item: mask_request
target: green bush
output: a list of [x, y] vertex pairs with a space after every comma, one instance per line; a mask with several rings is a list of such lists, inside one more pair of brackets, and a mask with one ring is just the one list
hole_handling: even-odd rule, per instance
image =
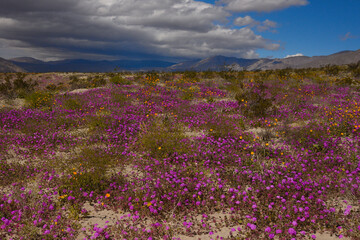
[[63, 104], [63, 107], [70, 110], [78, 110], [82, 108], [82, 106], [81, 102], [77, 99], [69, 98], [70, 99], [66, 99]]
[[266, 117], [270, 112], [273, 107], [273, 102], [272, 104], [273, 99], [271, 98], [266, 97], [265, 90], [267, 87], [261, 83], [250, 89], [248, 90], [243, 90], [239, 92], [235, 95], [235, 99], [237, 100], [239, 105], [243, 105], [245, 106], [244, 113], [246, 116], [251, 117]]
[[110, 78], [110, 83], [118, 85], [131, 85], [131, 81], [129, 79], [125, 78], [120, 75], [116, 75]]
[[139, 148], [143, 151], [147, 152], [153, 157], [168, 157], [176, 153], [181, 154], [190, 152], [186, 146], [185, 142], [181, 141], [186, 138], [180, 127], [172, 123], [172, 121], [165, 117], [163, 121], [154, 121], [149, 127], [144, 124], [141, 125], [141, 130], [139, 135], [138, 142]]
[[74, 90], [75, 89], [84, 88], [88, 88], [89, 86], [89, 84], [87, 80], [78, 78], [76, 75], [74, 75], [70, 77], [70, 83], [69, 81], [70, 89]]
[[349, 86], [356, 83], [357, 82], [353, 79], [349, 77], [345, 77], [341, 79], [337, 79], [336, 81], [336, 85], [341, 86]]
[[114, 156], [108, 153], [103, 149], [98, 149], [85, 147], [81, 152], [78, 157], [74, 158], [69, 162], [64, 163], [63, 167], [66, 171], [68, 175], [62, 179], [62, 183], [60, 188], [60, 192], [73, 192], [73, 196], [74, 195], [81, 197], [83, 191], [88, 192], [94, 191], [95, 192], [100, 193], [107, 189], [109, 186], [110, 177], [106, 175], [106, 170], [110, 165], [114, 165], [119, 158], [119, 156]]
[[27, 80], [24, 80], [25, 76], [24, 74], [18, 74], [16, 79], [13, 82], [10, 77], [11, 76], [7, 76], [4, 80], [4, 82], [0, 83], [0, 94], [1, 94], [9, 98], [17, 98], [15, 97], [25, 98], [29, 93], [30, 95], [33, 91], [34, 93], [35, 87], [39, 84], [31, 79]]
[[106, 79], [103, 77], [99, 76], [95, 76], [94, 78], [89, 77], [88, 79], [89, 83], [89, 86], [88, 87], [94, 88], [98, 87], [102, 87], [102, 86], [106, 85]]
[[125, 94], [126, 93], [116, 92], [111, 92], [111, 97], [112, 101], [118, 103], [122, 105], [125, 104], [128, 98], [127, 97]]
[[328, 65], [324, 67], [324, 70], [326, 74], [333, 76], [338, 75], [339, 71], [340, 71], [340, 67], [335, 65]]
[[198, 93], [200, 90], [201, 89], [197, 86], [191, 86], [191, 87], [184, 89], [182, 95], [181, 94], [181, 99], [185, 100], [189, 100], [189, 101], [193, 99], [196, 93]]
[[30, 94], [25, 97], [25, 100], [29, 108], [44, 108], [50, 110], [53, 105], [54, 101], [53, 100], [53, 94], [48, 92], [42, 92], [38, 91]]
[[47, 85], [46, 88], [47, 90], [52, 91], [56, 91], [57, 89], [57, 85], [56, 85], [52, 83], [51, 83]]
[[107, 125], [106, 124], [106, 118], [102, 116], [94, 116], [93, 118], [92, 116], [88, 122], [90, 131], [100, 131], [104, 129]]

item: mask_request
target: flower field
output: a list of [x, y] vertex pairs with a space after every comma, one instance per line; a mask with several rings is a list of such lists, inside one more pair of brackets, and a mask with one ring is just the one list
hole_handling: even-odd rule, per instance
[[[171, 73], [79, 75], [54, 74], [29, 74], [20, 76], [22, 84], [11, 85], [17, 75], [4, 73], [0, 79], [6, 79], [0, 106], [0, 239], [292, 239], [360, 239], [360, 89], [357, 79], [346, 76], [338, 78], [319, 70], [294, 71]], [[8, 92], [10, 85], [18, 95]], [[22, 101], [19, 106], [12, 105], [16, 101]], [[38, 84], [30, 84], [30, 77]]]

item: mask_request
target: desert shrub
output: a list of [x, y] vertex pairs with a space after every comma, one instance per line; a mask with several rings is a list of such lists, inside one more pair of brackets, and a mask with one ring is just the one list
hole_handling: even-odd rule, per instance
[[82, 108], [82, 104], [81, 104], [80, 100], [72, 98], [69, 98], [65, 100], [63, 104], [63, 107], [70, 110], [78, 110]]
[[110, 81], [111, 83], [117, 85], [130, 85], [131, 83], [131, 81], [129, 79], [125, 78], [120, 75], [116, 75], [112, 77], [111, 76]]
[[214, 98], [212, 96], [208, 96], [207, 98], [206, 96], [206, 101], [207, 103], [211, 103], [215, 102]]
[[281, 70], [277, 70], [274, 72], [278, 79], [281, 81], [288, 79], [290, 75], [292, 70], [290, 69], [279, 69]]
[[87, 80], [82, 78], [82, 79], [79, 78], [75, 75], [74, 75], [70, 77], [69, 86], [70, 84], [70, 89], [72, 90], [82, 88], [87, 88], [89, 85]]
[[264, 84], [259, 84], [259, 85], [248, 90], [246, 90], [239, 92], [235, 95], [235, 99], [237, 100], [239, 105], [243, 105], [245, 106], [244, 113], [246, 116], [251, 117], [265, 117], [270, 113], [273, 108], [273, 102], [272, 104], [273, 99], [266, 96], [265, 89], [267, 88]]
[[108, 186], [107, 184], [108, 184], [105, 177], [101, 172], [97, 171], [86, 171], [75, 175], [73, 171], [73, 176], [69, 177], [66, 177], [63, 181], [61, 185], [60, 191], [65, 192], [62, 190], [66, 190], [68, 192], [73, 192], [75, 196], [80, 195], [80, 191], [89, 192], [93, 191], [96, 192], [101, 192], [105, 190]]
[[[240, 75], [238, 73], [231, 71], [222, 71], [218, 73], [221, 78], [227, 81], [233, 82], [237, 80], [238, 78], [240, 81], [241, 77], [241, 73]], [[240, 78], [238, 77], [240, 76]]]
[[196, 93], [198, 93], [200, 90], [201, 89], [197, 86], [191, 86], [188, 88], [183, 89], [182, 96], [181, 94], [181, 99], [185, 100], [189, 100], [189, 101], [193, 99], [195, 97]]
[[93, 116], [95, 117], [91, 117], [88, 122], [89, 130], [92, 131], [100, 131], [104, 129], [107, 125], [106, 122], [106, 118], [105, 118], [101, 116]]
[[351, 135], [353, 129], [354, 129], [353, 125], [348, 122], [344, 120], [334, 125], [333, 125], [328, 129], [336, 136], [347, 136]]
[[345, 78], [337, 79], [335, 83], [337, 84], [335, 85], [342, 86], [349, 86], [357, 82], [353, 79], [349, 77], [343, 77]]
[[56, 85], [52, 83], [51, 83], [47, 85], [46, 88], [47, 90], [52, 91], [56, 91], [57, 89], [57, 85]]
[[67, 192], [72, 192], [76, 196], [81, 197], [83, 192], [92, 192], [101, 193], [109, 187], [109, 181], [110, 177], [106, 175], [106, 171], [109, 165], [114, 165], [118, 160], [120, 156], [114, 156], [108, 153], [104, 149], [100, 149], [85, 147], [81, 152], [78, 157], [71, 159], [72, 168], [69, 168], [69, 163], [65, 163], [63, 167], [66, 169], [67, 175], [62, 179], [62, 183], [60, 188], [60, 192], [66, 193]]
[[254, 76], [254, 80], [257, 81], [261, 81], [268, 80], [270, 76], [272, 73], [272, 71], [261, 71], [257, 73]]
[[155, 72], [148, 72], [150, 73], [146, 73], [146, 76], [144, 82], [145, 85], [153, 86], [157, 85], [158, 82], [159, 84], [160, 79], [159, 74]]
[[265, 130], [260, 132], [259, 135], [262, 140], [266, 142], [268, 142], [273, 138], [275, 137], [274, 133], [269, 129], [265, 129]]
[[348, 72], [350, 72], [351, 73], [353, 77], [360, 77], [360, 60], [359, 62], [351, 64], [348, 64]]
[[106, 85], [106, 79], [104, 77], [100, 76], [96, 76], [92, 78], [90, 76], [88, 79], [88, 85], [89, 83], [88, 87], [94, 88], [98, 87], [102, 87], [102, 86]]
[[203, 71], [202, 74], [201, 72], [202, 78], [208, 79], [212, 79], [216, 77], [216, 73], [214, 71], [208, 70], [207, 71]]
[[169, 81], [173, 81], [174, 79], [174, 75], [175, 77], [174, 73], [162, 73], [160, 76], [160, 80], [164, 82]]
[[199, 81], [198, 74], [196, 71], [186, 71], [184, 72], [183, 72], [182, 76], [184, 79], [188, 79], [192, 81], [190, 82], [197, 82]]
[[75, 119], [64, 117], [58, 116], [60, 117], [55, 118], [54, 123], [58, 126], [64, 129], [64, 130], [68, 130], [72, 128], [77, 127], [78, 123], [79, 122]]
[[[216, 117], [210, 122], [208, 122], [206, 126], [208, 130], [207, 129], [208, 133], [209, 136], [213, 136], [216, 139], [221, 138], [225, 138], [229, 136], [229, 135], [233, 135], [233, 137], [236, 133], [236, 131], [234, 125], [235, 124], [233, 124], [225, 118], [220, 117]], [[240, 120], [239, 123], [239, 125], [243, 124]]]
[[37, 91], [26, 96], [25, 99], [26, 102], [28, 107], [33, 108], [41, 108], [50, 110], [53, 105], [54, 101], [53, 100], [53, 94], [49, 92], [43, 92]]
[[25, 76], [24, 74], [18, 74], [16, 79], [12, 81], [10, 77], [8, 76], [5, 77], [4, 82], [0, 83], [0, 94], [1, 94], [9, 98], [15, 98], [17, 97], [24, 98], [29, 94], [30, 94], [35, 91], [35, 87], [39, 84], [31, 79], [27, 80], [24, 80]]
[[140, 81], [144, 80], [144, 76], [145, 77], [143, 73], [142, 72], [138, 72], [134, 74], [134, 80], [136, 81]]
[[286, 132], [284, 127], [282, 132], [287, 142], [292, 145], [296, 145], [305, 149], [310, 150], [313, 152], [322, 152], [324, 153], [328, 151], [329, 147], [328, 147], [331, 142], [331, 137], [327, 135], [324, 135], [324, 126], [320, 124], [316, 123], [308, 123], [310, 125], [301, 127], [293, 128], [286, 128]]
[[126, 93], [118, 92], [113, 92], [115, 91], [111, 92], [111, 98], [113, 102], [121, 104], [121, 105], [125, 103], [127, 100], [128, 99], [126, 95], [124, 94]]
[[14, 93], [12, 90], [12, 84], [10, 78], [5, 78], [4, 82], [0, 83], [0, 93], [5, 96], [10, 98], [13, 97]]
[[56, 90], [60, 91], [64, 91], [68, 90], [68, 89], [67, 85], [62, 82], [59, 82], [56, 87]]
[[340, 69], [339, 66], [333, 65], [328, 65], [324, 67], [324, 72], [329, 75], [334, 76], [335, 76], [339, 73]]
[[164, 118], [163, 120], [157, 120], [149, 125], [141, 124], [141, 130], [139, 134], [138, 143], [140, 150], [144, 151], [148, 153], [153, 157], [168, 157], [176, 153], [179, 154], [188, 153], [189, 149], [187, 148], [184, 140], [186, 137], [180, 127], [175, 124], [168, 118]]

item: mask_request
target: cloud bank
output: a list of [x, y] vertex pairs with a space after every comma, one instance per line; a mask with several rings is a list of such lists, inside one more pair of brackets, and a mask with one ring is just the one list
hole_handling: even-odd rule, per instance
[[279, 48], [279, 44], [267, 39], [256, 33], [245, 25], [254, 24], [258, 27], [257, 31], [266, 31], [277, 26], [270, 20], [260, 23], [250, 17], [238, 18], [234, 24], [246, 27], [238, 28], [232, 28], [227, 25], [228, 19], [233, 14], [228, 10], [233, 7], [237, 11], [270, 11], [287, 7], [307, 4], [306, 0], [274, 0], [264, 2], [260, 0], [223, 0], [224, 5], [216, 5], [194, 0], [155, 0], [151, 1], [133, 0], [41, 0], [34, 1], [23, 0], [1, 0], [0, 5], [0, 53], [10, 55], [20, 55], [20, 52], [31, 53], [35, 56], [41, 58], [150, 58], [166, 56], [188, 58], [222, 54], [223, 55], [252, 58], [257, 57], [256, 50], [260, 49], [275, 50]]
[[298, 54], [288, 55], [284, 58], [296, 57], [303, 56], [305, 56], [301, 53], [296, 53]]
[[220, 2], [226, 5], [226, 9], [235, 12], [269, 12], [283, 9], [294, 6], [304, 6], [308, 4], [308, 0], [221, 0]]

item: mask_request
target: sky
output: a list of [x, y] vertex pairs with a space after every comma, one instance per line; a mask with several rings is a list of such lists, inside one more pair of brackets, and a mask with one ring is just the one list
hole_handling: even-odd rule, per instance
[[7, 59], [26, 56], [48, 61], [68, 58], [97, 59], [151, 59], [177, 61], [221, 55], [243, 58], [281, 58], [297, 55], [315, 56], [332, 54], [340, 51], [360, 49], [360, 0], [354, 0], [196, 0], [50, 0], [0, 0], [0, 57]]

